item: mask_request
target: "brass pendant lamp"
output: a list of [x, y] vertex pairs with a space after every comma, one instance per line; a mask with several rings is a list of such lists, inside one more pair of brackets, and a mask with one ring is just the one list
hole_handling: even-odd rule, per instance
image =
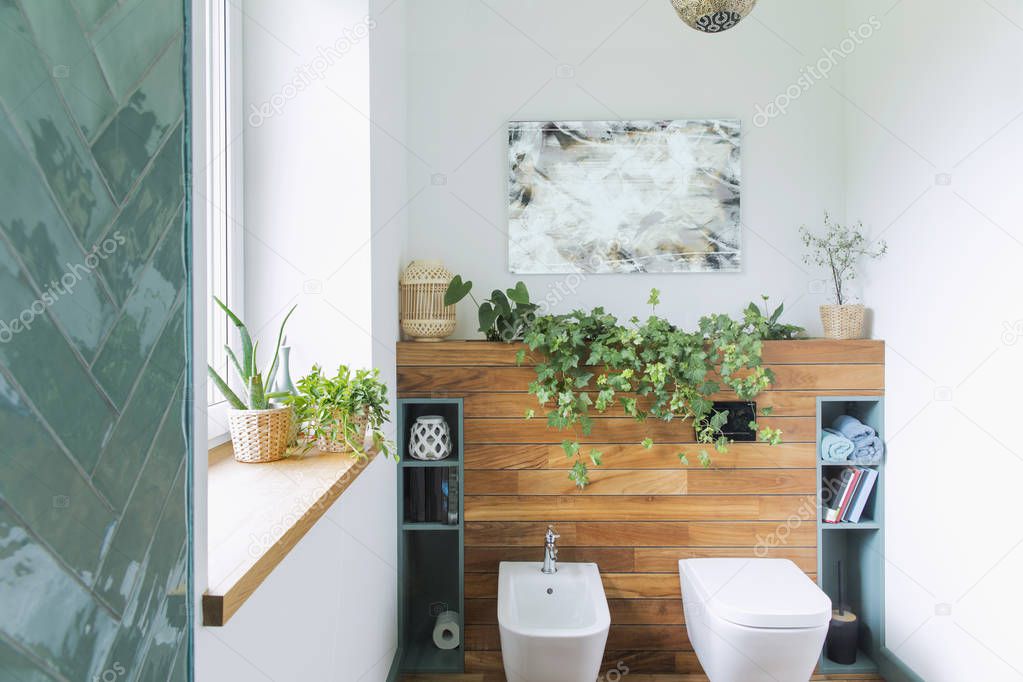
[[707, 33], [720, 33], [733, 27], [749, 14], [755, 6], [757, 0], [671, 0], [673, 6], [681, 19], [689, 26], [699, 31]]

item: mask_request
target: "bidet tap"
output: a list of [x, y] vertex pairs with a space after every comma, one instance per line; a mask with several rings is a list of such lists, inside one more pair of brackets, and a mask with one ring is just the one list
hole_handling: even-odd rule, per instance
[[553, 574], [557, 572], [557, 568], [556, 564], [558, 556], [558, 551], [555, 542], [561, 536], [555, 533], [553, 526], [548, 526], [545, 536], [544, 558], [543, 562], [542, 573], [547, 574]]

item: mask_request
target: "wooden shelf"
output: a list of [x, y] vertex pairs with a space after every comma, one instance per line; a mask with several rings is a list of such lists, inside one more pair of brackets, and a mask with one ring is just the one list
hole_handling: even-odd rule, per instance
[[367, 461], [359, 462], [346, 454], [311, 452], [303, 456], [287, 458], [271, 463], [249, 464], [234, 461], [230, 443], [210, 450], [208, 476], [208, 577], [209, 589], [202, 598], [203, 626], [223, 626], [336, 500], [368, 467], [377, 453], [371, 452]]

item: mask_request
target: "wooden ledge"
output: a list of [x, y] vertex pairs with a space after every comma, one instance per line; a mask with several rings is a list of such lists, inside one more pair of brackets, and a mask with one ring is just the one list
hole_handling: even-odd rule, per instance
[[367, 467], [377, 454], [371, 451], [368, 461], [359, 462], [345, 454], [324, 453], [314, 450], [304, 456], [286, 458], [273, 463], [247, 464], [236, 462], [229, 443], [210, 450], [208, 476], [208, 559], [209, 589], [202, 598], [203, 626], [223, 626], [327, 510]]
[[[397, 343], [397, 366], [515, 366], [518, 350], [526, 350], [524, 365], [531, 366], [539, 360], [524, 343], [509, 344], [479, 340], [444, 340], [439, 342], [427, 343], [404, 341]], [[846, 364], [883, 364], [885, 360], [885, 345], [883, 340], [860, 339], [856, 340], [798, 339], [763, 341], [763, 363], [771, 365]]]

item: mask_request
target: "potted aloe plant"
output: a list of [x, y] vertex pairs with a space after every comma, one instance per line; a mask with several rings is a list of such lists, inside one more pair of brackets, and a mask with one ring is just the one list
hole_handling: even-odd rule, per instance
[[358, 459], [366, 459], [366, 441], [371, 440], [373, 448], [385, 456], [391, 456], [393, 448], [381, 428], [389, 421], [390, 413], [386, 385], [379, 379], [379, 370], [358, 369], [354, 371], [342, 364], [333, 378], [326, 376], [319, 365], [314, 365], [310, 373], [297, 381], [295, 393], [284, 400], [294, 408], [300, 431], [309, 448], [315, 443], [321, 451], [350, 453]]
[[246, 326], [218, 297], [213, 299], [238, 330], [241, 340], [241, 358], [229, 346], [225, 346], [228, 357], [240, 380], [241, 395], [237, 394], [212, 366], [208, 366], [208, 375], [230, 405], [228, 420], [235, 460], [251, 463], [275, 461], [284, 456], [290, 443], [294, 440], [295, 431], [291, 406], [273, 407], [270, 400], [283, 398], [288, 394], [268, 392], [267, 387], [272, 386], [278, 369], [280, 348], [285, 326], [296, 307], [291, 308], [282, 322], [277, 338], [273, 358], [265, 373], [260, 371], [257, 362], [258, 342], [254, 343]]

